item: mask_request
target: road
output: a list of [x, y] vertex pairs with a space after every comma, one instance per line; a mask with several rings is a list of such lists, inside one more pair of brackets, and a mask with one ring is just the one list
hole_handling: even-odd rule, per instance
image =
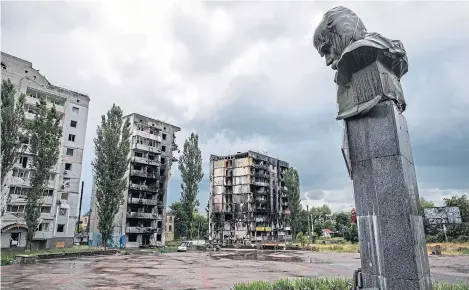
[[[322, 253], [289, 251], [288, 255], [301, 256], [306, 262], [291, 262], [248, 260], [235, 260], [223, 258], [214, 259], [205, 252], [169, 253], [158, 255], [142, 254], [89, 257], [84, 257], [72, 260], [66, 259], [39, 262], [35, 265], [13, 265], [1, 267], [2, 289], [62, 289], [66, 290], [87, 289], [228, 289], [236, 283], [249, 281], [264, 280], [272, 281], [287, 277], [308, 277], [312, 276], [341, 277], [350, 278], [353, 271], [360, 266], [359, 254], [345, 253]], [[469, 256], [430, 256], [432, 280], [437, 281], [460, 281], [469, 282]]]

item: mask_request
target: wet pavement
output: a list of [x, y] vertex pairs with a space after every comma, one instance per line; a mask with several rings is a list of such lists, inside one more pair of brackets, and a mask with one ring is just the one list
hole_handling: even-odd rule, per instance
[[[72, 260], [67, 259], [44, 261], [39, 262], [35, 265], [11, 265], [1, 267], [1, 289], [62, 289], [66, 290], [87, 289], [228, 289], [236, 283], [260, 280], [274, 281], [286, 277], [308, 277], [312, 276], [343, 277], [350, 278], [354, 270], [360, 266], [359, 254], [345, 253], [325, 253], [293, 251], [277, 253], [260, 253], [275, 258], [253, 259], [249, 253], [247, 259], [227, 258], [225, 251], [215, 253], [199, 252], [177, 253], [170, 253], [158, 255], [143, 254], [84, 257]], [[469, 282], [469, 256], [430, 256], [431, 272], [433, 281], [448, 281], [453, 282], [460, 281]], [[242, 255], [237, 252], [236, 256]]]

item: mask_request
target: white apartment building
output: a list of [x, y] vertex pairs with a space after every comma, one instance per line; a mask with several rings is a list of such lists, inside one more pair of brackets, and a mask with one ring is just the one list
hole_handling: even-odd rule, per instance
[[[86, 95], [53, 85], [37, 70], [32, 67], [32, 63], [2, 52], [1, 57], [1, 71], [2, 79], [9, 79], [16, 86], [17, 98], [22, 94], [26, 94], [25, 109], [27, 119], [33, 118], [39, 96], [45, 96], [50, 107], [54, 104], [58, 112], [63, 114], [61, 124], [63, 131], [59, 157], [55, 166], [51, 172], [48, 184], [48, 190], [44, 193], [39, 227], [37, 228], [32, 246], [36, 248], [51, 248], [72, 246], [78, 215], [80, 196], [79, 186], [82, 168], [82, 163], [90, 97]], [[6, 177], [6, 185], [2, 190], [2, 206], [6, 209], [4, 215], [1, 216], [1, 248], [18, 247], [26, 247], [26, 225], [24, 221], [25, 195], [30, 185], [30, 174], [31, 162], [34, 157], [29, 151], [30, 147], [29, 141], [26, 137], [22, 142], [22, 148], [20, 157], [12, 170]]]
[[[127, 188], [124, 193], [124, 202], [120, 208], [114, 220], [114, 230], [112, 241], [108, 241], [110, 246], [116, 247], [123, 246], [131, 248], [161, 246], [165, 244], [165, 222], [168, 182], [170, 178], [172, 162], [176, 161], [172, 153], [178, 149], [175, 140], [175, 132], [181, 131], [179, 127], [154, 119], [134, 113], [123, 117], [131, 122], [131, 144], [129, 169], [127, 173], [128, 179]], [[102, 241], [98, 228], [98, 222], [95, 193], [96, 189], [93, 184], [89, 237], [93, 245], [100, 245]]]

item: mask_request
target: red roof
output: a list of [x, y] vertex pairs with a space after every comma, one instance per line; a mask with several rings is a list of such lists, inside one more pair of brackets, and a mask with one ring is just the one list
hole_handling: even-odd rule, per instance
[[327, 228], [323, 230], [323, 232], [330, 233], [334, 233], [334, 231], [330, 229]]

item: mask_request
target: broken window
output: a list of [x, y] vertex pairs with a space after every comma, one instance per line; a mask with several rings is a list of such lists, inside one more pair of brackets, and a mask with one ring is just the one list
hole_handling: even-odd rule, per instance
[[137, 242], [137, 234], [129, 234], [129, 238], [128, 241], [131, 242]]
[[28, 157], [24, 156], [21, 156], [19, 160], [19, 162], [23, 168], [26, 168], [27, 166], [28, 161]]
[[62, 216], [63, 216], [67, 215], [67, 209], [65, 208], [60, 208], [59, 211], [59, 215]]
[[42, 207], [41, 209], [41, 213], [50, 213], [51, 209], [51, 207], [49, 206], [45, 206], [47, 207]]
[[63, 224], [58, 224], [57, 227], [57, 232], [64, 232], [64, 229], [65, 225]]
[[75, 155], [74, 154], [74, 149], [68, 148], [67, 147], [66, 154], [66, 155], [71, 156]]
[[62, 192], [61, 195], [61, 199], [64, 200], [68, 200], [69, 195], [70, 194], [66, 192]]
[[136, 157], [143, 157], [143, 154], [140, 152], [135, 152], [134, 155]]
[[166, 152], [166, 146], [162, 146], [162, 151], [165, 152]]
[[72, 134], [69, 134], [68, 139], [70, 141], [74, 142], [75, 140], [76, 135]]
[[49, 230], [49, 225], [51, 224], [47, 223], [41, 223], [38, 228], [38, 231], [43, 231], [45, 232]]
[[65, 163], [65, 170], [71, 170], [72, 166], [72, 164], [70, 163]]
[[77, 121], [72, 120], [70, 123], [70, 126], [76, 128], [77, 126]]
[[72, 107], [72, 111], [74, 114], [78, 114], [79, 112], [79, 108], [77, 107]]
[[166, 140], [167, 134], [163, 133], [162, 135], [162, 139], [165, 140]]

